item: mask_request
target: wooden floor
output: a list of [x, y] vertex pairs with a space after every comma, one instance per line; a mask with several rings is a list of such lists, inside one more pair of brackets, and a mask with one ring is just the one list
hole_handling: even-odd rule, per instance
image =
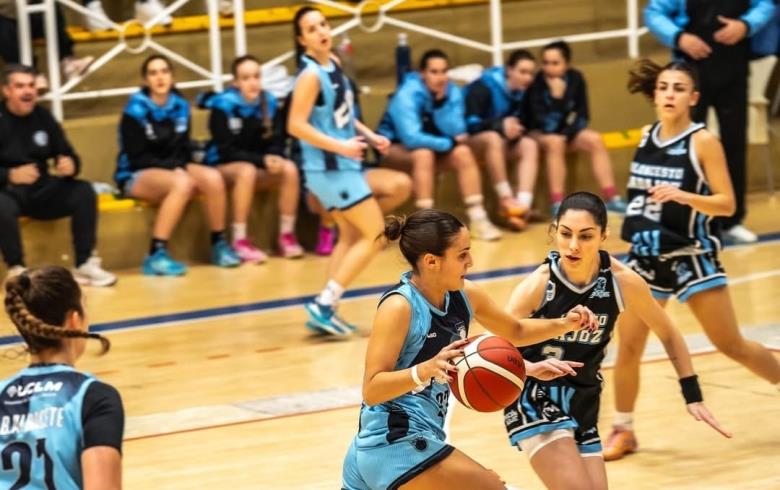
[[[227, 271], [199, 265], [186, 278], [146, 278], [134, 271], [123, 273], [117, 288], [87, 291], [92, 324], [110, 328], [130, 324], [132, 328], [108, 333], [114, 345], [110, 354], [101, 358], [90, 351], [79, 366], [120, 388], [128, 417], [124, 458], [126, 489], [256, 488], [269, 489], [338, 489], [343, 455], [357, 427], [359, 391], [367, 335], [378, 295], [371, 288], [393, 284], [405, 266], [396, 248], [382, 254], [353, 286], [364, 293], [343, 303], [344, 316], [363, 327], [355, 340], [337, 341], [313, 337], [302, 327], [305, 315], [299, 304], [302, 296], [316, 293], [321, 286], [327, 260], [311, 257], [298, 261], [275, 260], [266, 265]], [[780, 461], [780, 396], [775, 389], [718, 353], [703, 353], [694, 359], [709, 406], [736, 435], [727, 441], [686, 415], [672, 368], [666, 361], [645, 363], [636, 423], [642, 451], [626, 460], [607, 465], [612, 488], [747, 489], [780, 488], [777, 466]], [[774, 238], [753, 246], [728, 249], [722, 256], [741, 323], [745, 331], [780, 349], [780, 219], [780, 200], [758, 195], [751, 197], [749, 226], [763, 235], [774, 234]], [[507, 445], [501, 414], [478, 414], [458, 406], [453, 420], [452, 443], [524, 490], [542, 488], [523, 456]], [[539, 263], [549, 246], [544, 224], [523, 233], [510, 235], [498, 243], [474, 243], [475, 272], [500, 271]], [[503, 305], [520, 275], [482, 279], [494, 298]], [[694, 342], [700, 329], [686, 308], [673, 303], [669, 310], [681, 330]], [[606, 435], [612, 410], [611, 371], [607, 368], [602, 410], [602, 435]], [[27, 362], [9, 346], [0, 373], [4, 377]], [[608, 248], [617, 253], [626, 249], [618, 239], [619, 222], [614, 222]], [[11, 334], [11, 325], [3, 318], [0, 331]], [[267, 301], [286, 299], [291, 306]]]

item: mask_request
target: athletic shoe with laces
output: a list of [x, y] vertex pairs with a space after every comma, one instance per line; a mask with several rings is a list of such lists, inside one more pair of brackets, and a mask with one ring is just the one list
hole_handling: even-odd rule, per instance
[[247, 263], [260, 264], [266, 262], [268, 257], [264, 252], [253, 245], [250, 240], [245, 238], [246, 239], [237, 240], [233, 242], [233, 249], [242, 262]]
[[739, 224], [723, 231], [722, 236], [723, 240], [728, 244], [746, 244], [758, 242], [758, 236], [743, 225]]
[[211, 258], [212, 264], [222, 267], [230, 268], [239, 266], [241, 263], [241, 259], [225, 240], [219, 240], [212, 245]]
[[633, 430], [620, 429], [614, 427], [603, 446], [603, 456], [605, 461], [612, 461], [620, 459], [629, 454], [636, 452], [638, 448], [638, 443]]
[[476, 239], [487, 241], [492, 241], [499, 240], [502, 235], [498, 228], [486, 218], [472, 220], [470, 224], [471, 236]]
[[73, 273], [74, 277], [79, 284], [96, 287], [106, 287], [114, 285], [117, 281], [117, 276], [107, 271], [102, 268], [102, 260], [96, 256], [91, 256], [86, 262], [74, 269]]
[[606, 203], [607, 212], [610, 212], [623, 215], [626, 213], [627, 205], [625, 201], [620, 196], [616, 196]]
[[[164, 10], [165, 6], [158, 0], [149, 0], [145, 1], [135, 1], [135, 19], [144, 24], [157, 16], [161, 12]], [[157, 22], [158, 25], [169, 26], [173, 20], [170, 14], [167, 14]]]
[[280, 255], [285, 258], [299, 258], [303, 257], [304, 253], [303, 247], [298, 242], [296, 236], [292, 233], [284, 233], [279, 236], [278, 241], [278, 246]]
[[356, 330], [355, 326], [348, 323], [339, 317], [333, 308], [329, 306], [321, 304], [314, 300], [305, 304], [305, 308], [311, 320], [305, 325], [312, 330], [318, 329], [325, 333], [336, 336], [349, 336]]
[[85, 5], [85, 8], [95, 15], [93, 16], [84, 15], [84, 19], [86, 24], [86, 28], [91, 32], [97, 32], [111, 29], [112, 26], [103, 8], [101, 0], [93, 0]]
[[322, 256], [328, 256], [332, 254], [336, 238], [337, 233], [335, 228], [319, 226], [318, 241], [315, 250], [315, 254]]
[[187, 271], [187, 267], [182, 263], [175, 261], [169, 254], [166, 248], [160, 248], [152, 254], [145, 257], [142, 266], [142, 273], [145, 275], [170, 276], [183, 276]]

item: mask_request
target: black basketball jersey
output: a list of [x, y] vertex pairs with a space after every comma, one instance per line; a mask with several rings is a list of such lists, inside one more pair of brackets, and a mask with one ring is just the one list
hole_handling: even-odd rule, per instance
[[585, 365], [577, 370], [577, 375], [565, 377], [566, 381], [575, 386], [592, 386], [601, 384], [600, 366], [605, 354], [606, 347], [611, 338], [616, 320], [623, 307], [623, 303], [619, 288], [612, 273], [610, 255], [604, 251], [600, 251], [600, 262], [599, 273], [591, 283], [582, 287], [577, 287], [566, 278], [559, 264], [560, 253], [552, 251], [545, 262], [549, 267], [550, 275], [542, 303], [538, 309], [532, 314], [532, 318], [560, 318], [577, 305], [585, 305], [595, 314], [600, 328], [592, 332], [586, 329], [566, 333], [556, 338], [520, 349], [524, 358], [532, 362], [536, 362], [552, 357], [564, 360], [583, 362]]
[[674, 202], [658, 203], [651, 200], [648, 190], [655, 185], [670, 184], [688, 192], [703, 195], [712, 194], [698, 160], [692, 140], [694, 134], [706, 126], [701, 123], [692, 123], [685, 131], [673, 138], [664, 142], [659, 141], [660, 122], [656, 122], [642, 139], [632, 161], [628, 189], [628, 204], [621, 234], [623, 240], [632, 243], [632, 253], [640, 256], [691, 255], [719, 250], [721, 244], [711, 231], [711, 217], [701, 213], [688, 206]]

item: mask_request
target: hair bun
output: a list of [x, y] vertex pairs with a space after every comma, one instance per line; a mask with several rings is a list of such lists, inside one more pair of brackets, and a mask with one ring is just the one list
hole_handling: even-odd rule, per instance
[[403, 232], [406, 222], [406, 217], [390, 216], [386, 218], [384, 233], [383, 232], [384, 236], [390, 241], [396, 240], [400, 238]]

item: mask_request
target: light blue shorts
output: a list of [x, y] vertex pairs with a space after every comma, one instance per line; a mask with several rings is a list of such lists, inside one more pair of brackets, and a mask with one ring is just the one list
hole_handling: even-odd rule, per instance
[[407, 483], [432, 466], [442, 461], [454, 451], [454, 447], [437, 438], [431, 433], [420, 433], [405, 437], [385, 446], [366, 449], [358, 449], [354, 439], [350, 446], [343, 465], [342, 490], [394, 490]]
[[305, 187], [316, 196], [325, 208], [329, 211], [335, 210], [344, 211], [372, 197], [372, 192], [361, 170], [312, 171], [304, 171]]

